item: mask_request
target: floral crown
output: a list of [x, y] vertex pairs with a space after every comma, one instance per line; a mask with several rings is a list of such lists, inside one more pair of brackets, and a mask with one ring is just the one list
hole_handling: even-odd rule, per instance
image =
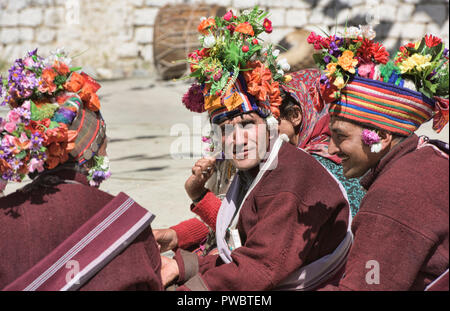
[[232, 115], [233, 113], [254, 111], [259, 112], [265, 116], [271, 114], [278, 118], [281, 102], [280, 83], [289, 82], [289, 76], [284, 76], [284, 72], [290, 70], [290, 66], [285, 59], [277, 60], [280, 50], [274, 50], [272, 45], [263, 48], [262, 40], [258, 36], [263, 33], [272, 33], [272, 22], [267, 18], [268, 13], [255, 7], [250, 11], [245, 11], [237, 17], [230, 9], [224, 16], [203, 18], [198, 27], [202, 49], [196, 50], [188, 55], [187, 61], [190, 65], [191, 73], [185, 78], [195, 78], [197, 83], [193, 84], [183, 98], [184, 105], [190, 110], [196, 112], [208, 111], [212, 121], [218, 120], [222, 117]]
[[[423, 123], [434, 117], [433, 127], [438, 133], [448, 122], [448, 89], [449, 85], [448, 56], [448, 50], [444, 47], [441, 39], [428, 34], [416, 43], [409, 43], [400, 48], [393, 60], [389, 60], [389, 54], [382, 44], [374, 41], [376, 35], [371, 26], [360, 26], [347, 28], [343, 36], [336, 35], [323, 37], [312, 32], [308, 38], [308, 43], [313, 44], [317, 53], [313, 55], [315, 62], [324, 73], [321, 77], [322, 94], [325, 103], [331, 103], [330, 110], [330, 115], [337, 115], [378, 129], [382, 129], [402, 135], [410, 135]], [[322, 101], [317, 108], [321, 110], [324, 104]]]
[[[99, 98], [96, 93], [100, 86], [97, 82], [85, 73], [77, 73], [82, 68], [70, 68], [71, 60], [62, 49], [58, 49], [45, 59], [38, 55], [36, 50], [28, 52], [24, 59], [17, 59], [9, 70], [8, 78], [1, 79], [0, 94], [1, 106], [8, 106], [10, 110], [5, 119], [0, 118], [0, 188], [4, 189], [8, 181], [21, 182], [28, 173], [41, 172], [45, 169], [52, 169], [69, 160], [70, 152], [76, 149], [76, 143], [80, 130], [71, 130], [70, 127], [80, 111], [84, 109], [95, 112], [99, 112], [100, 106]], [[94, 161], [94, 166], [101, 166], [108, 161], [98, 156]], [[97, 186], [99, 180], [96, 173], [97, 181], [93, 177], [95, 172], [90, 172], [90, 182], [94, 181]], [[109, 170], [100, 169], [105, 172]]]

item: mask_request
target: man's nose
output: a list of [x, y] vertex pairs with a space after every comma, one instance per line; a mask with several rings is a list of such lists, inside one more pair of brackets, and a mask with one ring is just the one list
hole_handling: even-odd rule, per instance
[[328, 153], [331, 155], [334, 155], [338, 153], [339, 152], [339, 148], [338, 147], [335, 143], [332, 137], [330, 140], [330, 141], [328, 149]]

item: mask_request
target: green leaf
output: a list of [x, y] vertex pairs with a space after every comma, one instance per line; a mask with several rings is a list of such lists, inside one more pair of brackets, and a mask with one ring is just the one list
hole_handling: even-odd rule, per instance
[[16, 158], [20, 160], [26, 157], [27, 154], [25, 150], [22, 150], [20, 153], [15, 156]]
[[82, 70], [82, 67], [73, 67], [69, 69], [71, 70], [69, 71], [73, 72], [77, 71]]

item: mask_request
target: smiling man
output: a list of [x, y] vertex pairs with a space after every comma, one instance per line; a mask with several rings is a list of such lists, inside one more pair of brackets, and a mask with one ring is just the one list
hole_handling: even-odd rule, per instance
[[217, 132], [215, 136], [222, 146], [226, 158], [230, 159], [238, 170], [218, 213], [216, 227], [218, 254], [199, 257], [194, 253], [177, 250], [174, 260], [162, 257], [163, 264], [162, 271], [163, 284], [167, 285], [173, 280], [179, 285], [178, 290], [310, 290], [322, 284], [332, 277], [343, 265], [352, 240], [348, 225], [351, 217], [345, 191], [326, 169], [309, 154], [286, 142], [289, 138], [285, 135], [278, 136], [278, 123], [272, 115], [271, 108], [276, 107], [274, 102], [257, 100], [247, 92], [247, 81], [243, 75], [239, 75], [238, 79], [222, 97], [205, 93], [205, 103], [215, 108], [208, 110], [212, 126]]
[[[329, 108], [331, 117], [330, 128], [332, 134], [328, 152], [342, 159], [343, 172], [346, 178], [362, 177], [361, 184], [367, 191], [352, 225], [352, 230], [355, 238], [347, 260], [344, 276], [336, 286], [327, 286], [324, 290], [423, 290], [434, 287], [434, 280], [446, 280], [444, 286], [440, 283], [439, 288], [448, 288], [449, 244], [449, 175], [448, 144], [413, 134], [422, 124], [433, 118], [433, 128], [439, 132], [448, 122], [448, 55], [441, 43], [434, 45], [426, 37], [420, 42], [402, 47], [394, 62], [379, 66], [367, 77], [362, 77], [358, 74], [363, 72], [362, 64], [353, 75], [346, 76], [347, 83], [340, 89], [339, 96], [332, 99]], [[422, 58], [424, 52], [434, 56], [434, 62], [427, 65], [434, 75], [422, 75], [421, 70], [405, 71], [402, 66], [402, 60]], [[424, 85], [435, 83], [433, 90], [426, 91]], [[446, 80], [447, 84], [441, 87], [439, 82]], [[338, 79], [329, 73], [330, 80]], [[437, 81], [433, 76], [441, 76]]]

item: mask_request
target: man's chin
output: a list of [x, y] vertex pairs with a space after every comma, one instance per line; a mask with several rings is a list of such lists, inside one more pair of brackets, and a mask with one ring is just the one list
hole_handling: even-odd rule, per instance
[[234, 166], [239, 170], [244, 171], [254, 168], [259, 165], [261, 161], [258, 159], [238, 159], [234, 158], [232, 161]]

